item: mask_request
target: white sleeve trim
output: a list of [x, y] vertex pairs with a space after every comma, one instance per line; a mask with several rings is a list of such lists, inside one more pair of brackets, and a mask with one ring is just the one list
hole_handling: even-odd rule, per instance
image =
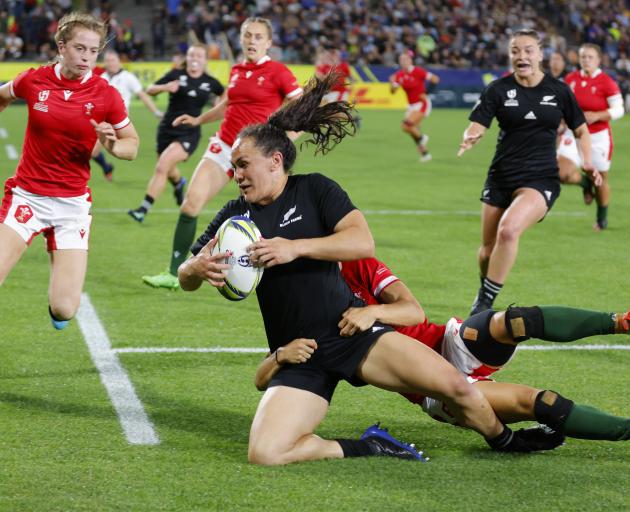
[[298, 88], [292, 91], [286, 95], [286, 98], [292, 98], [300, 94], [302, 94], [303, 90], [301, 87]]
[[9, 83], [9, 92], [12, 98], [17, 99], [17, 97], [15, 94], [13, 87], [13, 81], [12, 79]]
[[116, 130], [119, 130], [127, 126], [131, 122], [129, 118], [127, 117], [122, 121], [114, 125], [113, 124], [113, 128]]
[[607, 98], [607, 101], [610, 108], [607, 110], [611, 117], [613, 121], [621, 118], [624, 114], [624, 110], [623, 99], [620, 93]]
[[400, 279], [393, 275], [390, 275], [390, 276], [386, 278], [379, 282], [379, 283], [376, 287], [373, 292], [373, 295], [377, 298], [378, 298], [383, 289], [394, 282], [399, 280]]

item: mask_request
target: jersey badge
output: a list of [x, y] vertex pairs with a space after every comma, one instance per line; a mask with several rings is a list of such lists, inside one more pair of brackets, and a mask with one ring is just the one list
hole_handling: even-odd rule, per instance
[[197, 97], [197, 94], [195, 90], [190, 90], [187, 94], [189, 95], [187, 96], [193, 97]]
[[372, 333], [380, 331], [384, 329], [384, 327], [380, 326], [373, 326], [371, 329]]
[[210, 91], [210, 84], [206, 82], [204, 82], [199, 86], [199, 90], [200, 89], [207, 92]]
[[246, 79], [249, 79], [252, 75], [252, 71], [247, 71], [245, 74]]
[[533, 112], [534, 111], [529, 111], [524, 117], [524, 119], [532, 120], [536, 120], [537, 118]]
[[64, 90], [63, 92], [64, 96], [64, 100], [67, 101], [68, 101], [73, 92], [69, 90]]
[[542, 105], [546, 105], [557, 106], [557, 102], [553, 101], [555, 97], [555, 95], [545, 95], [547, 96], [543, 96], [542, 101], [539, 103]]
[[265, 79], [265, 77], [264, 76], [260, 76], [257, 78], [257, 82], [258, 86], [261, 86], [263, 83]]
[[551, 191], [545, 190], [544, 193], [547, 198], [548, 202], [551, 199], [552, 193]]
[[19, 205], [16, 209], [14, 216], [16, 220], [20, 223], [24, 224], [30, 220], [33, 216], [33, 211], [29, 205]]
[[182, 144], [184, 148], [184, 149], [188, 150], [190, 147], [190, 142], [185, 141], [185, 142], [182, 143]]
[[188, 76], [186, 75], [181, 75], [180, 74], [179, 79], [180, 86], [185, 87], [187, 86]]
[[591, 89], [591, 93], [594, 94], [596, 93], [597, 88], [596, 86], [592, 86]]
[[222, 149], [221, 145], [217, 143], [212, 143], [209, 148], [209, 151], [214, 154], [218, 154], [221, 153]]
[[83, 239], [86, 233], [86, 230], [82, 228], [79, 231], [80, 237]]
[[587, 82], [586, 81], [582, 81], [581, 84], [582, 87], [586, 87], [587, 86]]
[[302, 220], [302, 215], [297, 216], [292, 218], [292, 217], [295, 213], [297, 209], [297, 205], [292, 206], [294, 207], [289, 208], [289, 210], [285, 213], [283, 217], [283, 221], [279, 224], [279, 227], [284, 227], [289, 224], [297, 221]]
[[504, 101], [504, 106], [511, 107], [519, 106], [519, 102], [515, 99], [517, 94], [517, 93], [516, 89], [512, 89], [507, 91], [507, 95], [508, 99]]
[[48, 90], [43, 90], [45, 91], [40, 91], [38, 95], [38, 99], [39, 101], [33, 105], [33, 109], [36, 110], [43, 112], [48, 112], [48, 105], [44, 102], [48, 99], [50, 91]]
[[84, 105], [85, 109], [85, 113], [87, 116], [91, 116], [92, 115], [92, 111], [94, 108], [94, 104], [92, 104], [91, 102]]

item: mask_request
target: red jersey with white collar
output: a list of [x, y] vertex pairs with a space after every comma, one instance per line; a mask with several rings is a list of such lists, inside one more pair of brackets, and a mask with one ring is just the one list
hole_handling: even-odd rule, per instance
[[413, 67], [403, 70], [399, 70], [394, 77], [394, 82], [403, 88], [407, 96], [408, 102], [411, 105], [419, 102], [423, 100], [423, 97], [426, 93], [426, 89], [425, 82], [431, 73], [422, 68], [414, 66]]
[[59, 197], [76, 197], [86, 193], [90, 172], [89, 164], [92, 150], [97, 140], [96, 131], [90, 122], [91, 118], [98, 123], [105, 121], [118, 130], [130, 124], [123, 101], [119, 93], [102, 78], [89, 73], [81, 79], [69, 80], [61, 75], [59, 64], [26, 70], [11, 82], [11, 93], [14, 97], [24, 99], [28, 106], [28, 120], [21, 158], [16, 170], [15, 179], [18, 186], [34, 194]]
[[350, 90], [348, 86], [351, 78], [351, 71], [349, 65], [343, 61], [336, 65], [324, 64], [316, 65], [316, 74], [321, 75], [326, 75], [333, 71], [339, 75], [338, 80], [332, 88], [331, 91], [335, 91], [343, 94]]
[[[341, 272], [344, 279], [350, 287], [355, 296], [361, 299], [369, 305], [381, 304], [379, 297], [380, 293], [389, 285], [399, 280], [384, 263], [374, 258], [367, 258], [349, 262], [342, 262]], [[442, 341], [446, 326], [430, 323], [425, 319], [424, 323], [411, 326], [394, 326], [397, 331], [417, 340], [433, 349]]]
[[257, 63], [249, 63], [245, 62], [234, 66], [231, 71], [227, 90], [228, 104], [223, 121], [219, 129], [218, 136], [227, 144], [231, 146], [241, 130], [248, 125], [265, 122], [269, 116], [279, 108], [285, 98], [292, 98], [297, 96], [303, 91], [296, 79], [289, 69], [282, 63], [276, 62], [265, 56]]
[[[617, 84], [610, 76], [598, 69], [590, 76], [586, 75], [583, 71], [574, 71], [565, 76], [564, 80], [570, 87], [575, 95], [579, 107], [584, 111], [603, 111], [609, 108], [608, 98], [622, 94]], [[609, 121], [598, 121], [588, 125], [589, 133], [595, 133], [604, 130], [610, 130], [610, 125]]]

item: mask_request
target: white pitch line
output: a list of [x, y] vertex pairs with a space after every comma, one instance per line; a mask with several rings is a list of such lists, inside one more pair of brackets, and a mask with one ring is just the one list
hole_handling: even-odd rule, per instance
[[[475, 211], [457, 210], [453, 211], [443, 210], [397, 210], [385, 209], [383, 210], [361, 210], [365, 215], [382, 216], [462, 216], [467, 217], [480, 215], [480, 211]], [[129, 209], [117, 208], [94, 208], [92, 213], [103, 214], [118, 214], [127, 213]], [[587, 212], [578, 211], [574, 212], [552, 211], [548, 215], [567, 217], [583, 217], [587, 215]], [[180, 210], [172, 208], [154, 209], [150, 209], [152, 214], [170, 214], [179, 213]]]
[[4, 139], [8, 138], [8, 133], [6, 129], [1, 127], [0, 128], [0, 138]]
[[[125, 353], [139, 353], [146, 354], [169, 353], [241, 353], [245, 354], [256, 353], [265, 353], [270, 352], [268, 348], [223, 347], [200, 348], [186, 347], [126, 347], [111, 350], [116, 354]], [[520, 345], [517, 350], [536, 351], [597, 351], [610, 350], [614, 351], [619, 350], [623, 351], [630, 350], [630, 345], [602, 345], [586, 344], [584, 345], [551, 343], [543, 345]]]
[[267, 348], [254, 348], [232, 347], [219, 347], [205, 348], [179, 347], [128, 347], [124, 348], [112, 349], [113, 352], [118, 353], [265, 353], [270, 350]]
[[8, 143], [5, 147], [7, 155], [10, 160], [17, 160], [19, 155], [17, 151], [13, 145]]
[[158, 436], [139, 399], [132, 383], [120, 362], [118, 356], [111, 348], [111, 344], [106, 332], [93, 306], [87, 293], [82, 293], [81, 302], [77, 315], [78, 324], [89, 350], [93, 362], [99, 373], [100, 378], [111, 400], [127, 439], [130, 444], [143, 445], [155, 445], [160, 443]]

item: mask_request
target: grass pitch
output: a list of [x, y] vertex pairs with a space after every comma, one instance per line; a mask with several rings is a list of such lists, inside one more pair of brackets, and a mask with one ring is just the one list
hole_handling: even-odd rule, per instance
[[[318, 434], [327, 437], [355, 437], [377, 419], [399, 437], [417, 443], [432, 459], [427, 465], [383, 459], [322, 461], [268, 469], [246, 464], [248, 430], [260, 395], [253, 386], [253, 374], [262, 354], [188, 353], [122, 353], [118, 354], [159, 437], [158, 446], [129, 445], [75, 320], [66, 331], [53, 331], [47, 313], [48, 258], [38, 238], [0, 289], [0, 511], [52, 511], [359, 510], [467, 511], [482, 508], [516, 511], [629, 510], [630, 444], [571, 440], [555, 452], [522, 456], [491, 453], [478, 435], [434, 422], [399, 396], [372, 388], [355, 389], [341, 383]], [[399, 131], [400, 111], [364, 111], [361, 132], [323, 158], [304, 147], [295, 172], [321, 171], [338, 181], [367, 216], [377, 243], [377, 253], [414, 291], [432, 320], [445, 321], [450, 315], [465, 316], [478, 286], [476, 259], [480, 227], [478, 198], [494, 147], [495, 130], [461, 159], [454, 157], [468, 116], [465, 111], [436, 110], [425, 124], [434, 161], [421, 165], [410, 140]], [[264, 333], [255, 298], [231, 304], [209, 287], [192, 294], [149, 289], [139, 278], [166, 269], [177, 211], [170, 189], [159, 199], [143, 225], [137, 225], [124, 212], [140, 203], [155, 162], [155, 120], [142, 105], [133, 105], [131, 115], [142, 139], [141, 153], [135, 162], [116, 162], [114, 183], [106, 183], [97, 167], [93, 174], [94, 218], [86, 289], [115, 349], [151, 347], [265, 347]], [[628, 261], [630, 222], [630, 150], [624, 142], [630, 135], [630, 121], [626, 118], [614, 123], [616, 145], [611, 176], [610, 229], [593, 233], [594, 207], [584, 207], [578, 187], [565, 187], [550, 216], [522, 237], [519, 258], [496, 304], [559, 304], [613, 311], [630, 307]], [[580, 403], [589, 403], [616, 414], [630, 416], [627, 394], [630, 351], [522, 351], [497, 378], [556, 390]], [[0, 143], [2, 180], [13, 174], [17, 161], [6, 159], [5, 144], [21, 147], [26, 117], [25, 107], [11, 106], [0, 115], [0, 126], [9, 133]], [[200, 217], [199, 232], [225, 202], [237, 194], [231, 183]], [[596, 344], [626, 344], [629, 338], [619, 336], [588, 340]], [[181, 168], [189, 178], [203, 149]], [[203, 133], [210, 136], [216, 126], [208, 126]]]

